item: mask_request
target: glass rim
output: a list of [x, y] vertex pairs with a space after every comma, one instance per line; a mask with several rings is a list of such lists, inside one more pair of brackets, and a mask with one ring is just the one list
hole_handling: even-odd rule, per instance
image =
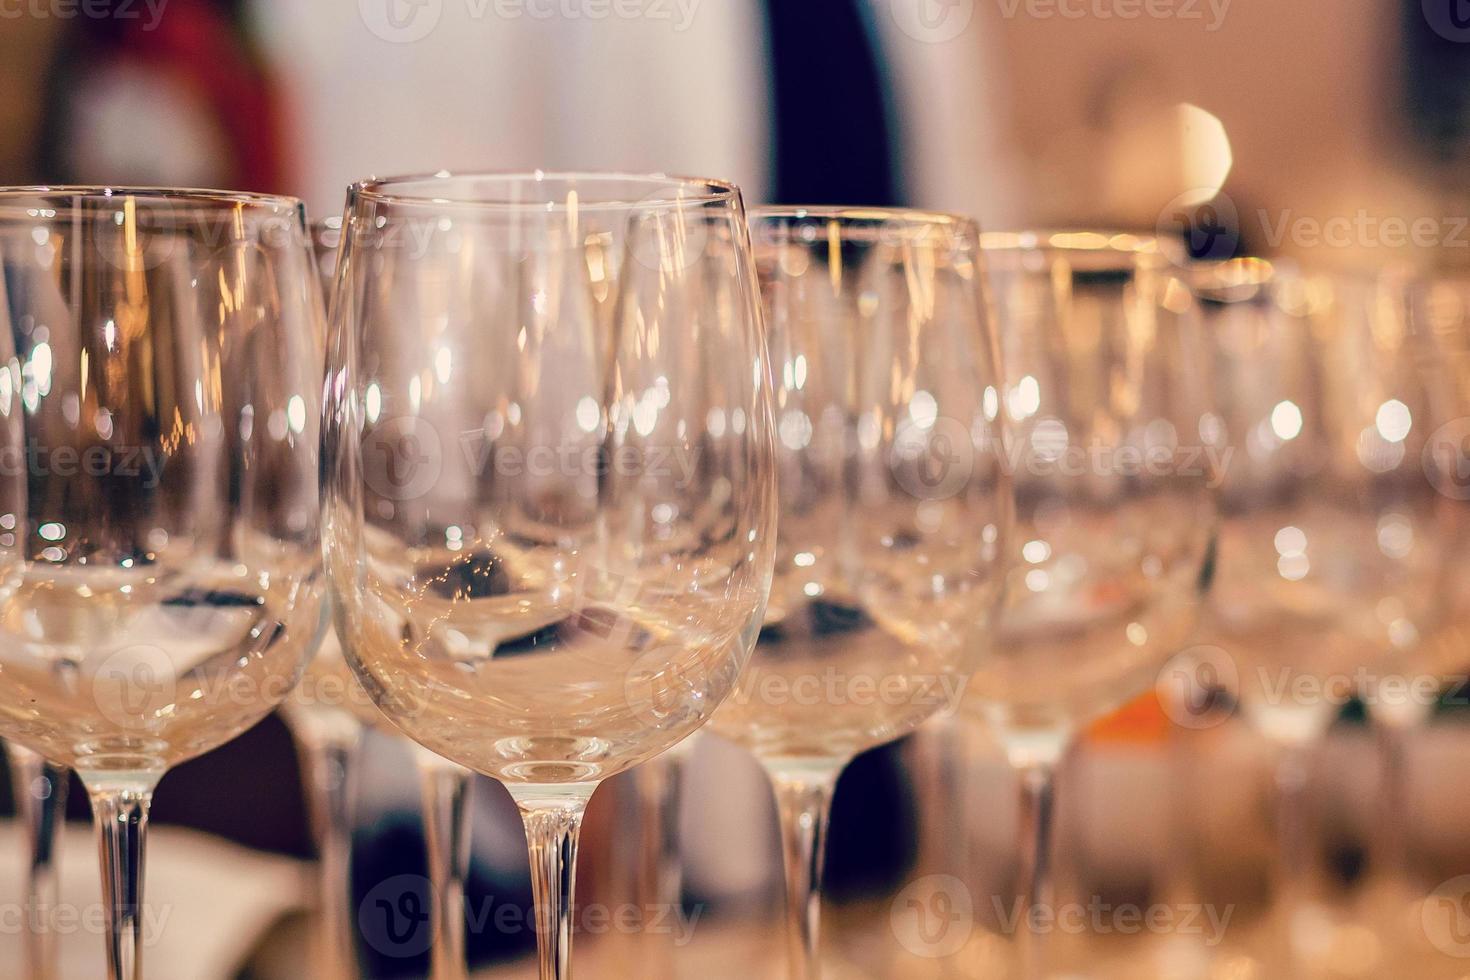
[[432, 184], [436, 181], [508, 185], [568, 184], [601, 182], [653, 189], [682, 187], [703, 188], [703, 192], [682, 197], [667, 193], [609, 199], [607, 194], [576, 202], [575, 210], [591, 212], [665, 208], [737, 203], [742, 199], [738, 185], [728, 180], [653, 172], [535, 170], [440, 171], [367, 178], [349, 184], [348, 193], [350, 206], [362, 201], [395, 205], [444, 207], [514, 214], [559, 213], [571, 210], [573, 206], [545, 195], [538, 199], [503, 199], [412, 194], [393, 188]]
[[285, 211], [304, 212], [304, 205], [298, 197], [257, 192], [201, 188], [94, 184], [37, 184], [33, 185], [0, 185], [0, 206], [29, 199], [69, 199], [74, 202], [86, 201], [96, 203], [132, 199], [166, 207], [174, 211], [195, 206], [201, 209], [211, 206], [228, 205]]
[[1069, 252], [1130, 255], [1164, 255], [1164, 239], [1155, 234], [1099, 227], [1094, 228], [1028, 229], [984, 232], [981, 236], [981, 247], [988, 252]]
[[752, 223], [758, 220], [811, 218], [842, 221], [898, 222], [903, 224], [954, 227], [978, 233], [978, 223], [974, 218], [954, 212], [903, 207], [848, 205], [799, 205], [774, 204], [751, 207], [747, 216]]

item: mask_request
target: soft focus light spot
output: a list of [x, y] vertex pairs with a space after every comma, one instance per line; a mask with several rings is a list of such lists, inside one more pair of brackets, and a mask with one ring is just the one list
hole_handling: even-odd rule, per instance
[[1143, 647], [1148, 641], [1148, 631], [1142, 624], [1134, 622], [1127, 625], [1125, 632], [1129, 642], [1138, 647]]
[[1284, 441], [1295, 439], [1301, 432], [1303, 427], [1303, 418], [1299, 407], [1292, 402], [1288, 400], [1277, 404], [1271, 413], [1271, 427], [1276, 436]]
[[1007, 394], [1007, 411], [1013, 420], [1019, 421], [1029, 418], [1039, 410], [1041, 400], [1039, 384], [1033, 376], [1027, 375]]
[[921, 389], [915, 392], [910, 401], [908, 412], [916, 427], [926, 430], [932, 428], [938, 416], [938, 410], [937, 401], [930, 392]]
[[452, 374], [453, 360], [453, 352], [448, 346], [438, 348], [435, 357], [435, 374], [440, 384], [447, 384]]
[[809, 446], [813, 433], [813, 426], [807, 414], [797, 409], [790, 409], [783, 413], [778, 428], [780, 439], [783, 445], [791, 451], [799, 451]]
[[992, 386], [987, 386], [984, 390], [982, 397], [982, 410], [987, 421], [994, 421], [998, 415], [999, 407], [999, 398], [996, 389]]
[[377, 383], [372, 383], [367, 388], [364, 398], [365, 408], [368, 421], [375, 424], [379, 419], [382, 407], [382, 395], [380, 387]]
[[1403, 514], [1391, 513], [1380, 518], [1377, 529], [1377, 539], [1380, 550], [1386, 557], [1401, 559], [1407, 556], [1413, 548], [1414, 540], [1414, 531], [1412, 523]]
[[1377, 429], [1384, 439], [1392, 443], [1402, 442], [1408, 435], [1412, 427], [1412, 414], [1407, 406], [1396, 398], [1385, 402], [1379, 408], [1375, 420]]
[[1307, 576], [1310, 570], [1310, 562], [1305, 554], [1299, 553], [1281, 557], [1278, 562], [1278, 571], [1281, 577], [1289, 581], [1299, 581]]
[[724, 436], [726, 429], [726, 417], [723, 408], [715, 407], [708, 411], [706, 419], [706, 427], [710, 435], [715, 438], [720, 438]]
[[650, 396], [652, 389], [639, 400], [633, 411], [632, 416], [634, 428], [640, 436], [647, 437], [654, 431], [658, 420], [660, 410], [656, 400]]
[[1193, 207], [1212, 199], [1224, 185], [1233, 167], [1233, 153], [1230, 140], [1222, 121], [1210, 112], [1191, 103], [1181, 103], [1175, 108], [1181, 143], [1181, 163], [1183, 186], [1192, 190], [1180, 203], [1185, 207]]
[[810, 552], [802, 552], [795, 555], [792, 562], [799, 567], [812, 567], [815, 563], [815, 555]]
[[1051, 554], [1051, 548], [1047, 542], [1040, 540], [1030, 540], [1023, 545], [1022, 552], [1024, 559], [1033, 564], [1039, 564], [1047, 560]]
[[578, 401], [575, 412], [578, 428], [587, 433], [593, 433], [599, 428], [601, 421], [601, 411], [599, 403], [590, 396], [584, 396]]
[[1057, 419], [1048, 418], [1038, 422], [1032, 431], [1030, 438], [1032, 449], [1041, 460], [1048, 462], [1054, 462], [1062, 457], [1066, 452], [1070, 442], [1070, 436], [1064, 423]]
[[1027, 572], [1024, 580], [1027, 587], [1030, 591], [1037, 592], [1042, 592], [1046, 590], [1050, 583], [1050, 576], [1045, 570], [1039, 569], [1032, 569]]
[[52, 541], [58, 541], [65, 537], [66, 531], [63, 524], [52, 522], [48, 522], [39, 526], [38, 533], [43, 540]]
[[1274, 542], [1276, 549], [1281, 556], [1286, 557], [1304, 554], [1308, 543], [1307, 535], [1300, 529], [1294, 526], [1286, 526], [1279, 529], [1274, 538]]
[[298, 434], [303, 432], [308, 421], [305, 400], [299, 395], [293, 395], [288, 402], [287, 413], [288, 423], [291, 430]]

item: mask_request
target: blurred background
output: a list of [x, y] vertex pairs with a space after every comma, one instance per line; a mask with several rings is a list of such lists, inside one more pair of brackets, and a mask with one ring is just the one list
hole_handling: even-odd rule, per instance
[[[0, 183], [91, 183], [225, 187], [300, 195], [316, 218], [339, 212], [346, 184], [359, 177], [444, 169], [649, 169], [736, 179], [750, 202], [910, 204], [973, 213], [987, 230], [1102, 225], [1179, 237], [1195, 256], [1264, 255], [1322, 267], [1371, 268], [1398, 263], [1470, 271], [1470, 21], [1454, 0], [659, 0], [0, 0]], [[1197, 907], [1217, 914], [1218, 931], [1093, 929], [1059, 938], [1071, 976], [1262, 978], [1257, 961], [1236, 955], [1268, 901], [1270, 751], [1223, 707], [1218, 722], [1185, 731], [1150, 697], [1094, 731], [1074, 758], [1062, 808], [1063, 891], [1119, 907], [1172, 901], [1185, 866]], [[1007, 976], [1003, 896], [1015, 874], [1013, 777], [981, 733], [964, 732], [959, 753], [908, 743], [871, 753], [845, 775], [837, 799], [831, 845], [829, 941], [838, 976]], [[285, 727], [273, 718], [245, 737], [168, 775], [155, 807], [149, 895], [163, 915], [152, 976], [302, 977], [312, 855], [295, 752]], [[779, 975], [780, 854], [763, 777], [739, 751], [707, 737], [696, 747], [683, 800], [685, 907], [666, 930], [589, 929], [579, 943], [625, 966], [594, 974], [636, 976], [643, 950], [671, 944], [688, 975]], [[1425, 893], [1470, 871], [1470, 793], [1459, 776], [1470, 745], [1469, 713], [1448, 702], [1410, 745], [1413, 866]], [[1372, 739], [1351, 703], [1324, 750], [1312, 794], [1324, 905], [1351, 908], [1376, 804]], [[395, 741], [370, 736], [360, 800], [355, 886], [362, 905], [424, 885], [413, 762]], [[486, 917], [531, 902], [519, 821], [502, 789], [477, 786], [470, 944], [476, 966], [522, 963], [535, 934]], [[1399, 957], [1379, 926], [1346, 912], [1322, 958], [1341, 977], [1459, 977], [1470, 970], [1470, 934]], [[583, 845], [584, 902], [623, 903], [633, 837], [630, 791], [615, 784], [599, 795]], [[968, 912], [964, 929], [914, 943], [895, 918], [962, 851]], [[970, 829], [964, 841], [936, 825], [915, 787], [933, 765], [946, 766]], [[363, 964], [367, 976], [422, 976], [425, 952], [373, 934], [364, 915]], [[97, 889], [88, 835], [79, 822], [67, 840], [66, 887], [78, 903]], [[19, 929], [0, 916], [0, 975], [19, 975]], [[11, 834], [0, 889], [19, 895], [20, 837]], [[101, 953], [97, 935], [77, 927], [78, 961]], [[86, 794], [72, 792], [72, 817], [85, 820]]]

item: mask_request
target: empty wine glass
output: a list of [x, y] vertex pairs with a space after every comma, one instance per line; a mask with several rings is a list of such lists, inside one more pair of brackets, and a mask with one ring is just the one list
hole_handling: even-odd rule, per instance
[[1011, 506], [996, 421], [1000, 375], [982, 297], [978, 230], [965, 218], [913, 211], [794, 207], [756, 209], [751, 218], [774, 373], [781, 511], [775, 581], [757, 651], [736, 693], [715, 715], [712, 729], [750, 749], [768, 772], [778, 800], [786, 863], [790, 976], [815, 979], [819, 973], [819, 891], [831, 797], [839, 774], [857, 753], [900, 737], [942, 709], [955, 708], [1004, 577], [999, 566]]
[[[1413, 682], [1443, 618], [1449, 552], [1454, 546], [1451, 499], [1437, 490], [1425, 462], [1430, 436], [1449, 420], [1450, 407], [1428, 380], [1434, 361], [1407, 312], [1404, 283], [1390, 275], [1365, 277], [1301, 275], [1256, 259], [1203, 268], [1197, 276], [1212, 345], [1212, 429], [1231, 461], [1222, 473], [1220, 559], [1206, 627], [1237, 690], [1243, 715], [1280, 749], [1277, 774], [1279, 852], [1275, 865], [1281, 968], [1303, 972], [1326, 924], [1311, 913], [1311, 867], [1305, 794], [1311, 751], [1351, 696], [1362, 695], [1389, 746], [1433, 704]], [[1390, 785], [1402, 775], [1396, 752], [1388, 752]]]
[[327, 411], [327, 556], [346, 656], [365, 689], [392, 722], [426, 748], [505, 783], [522, 812], [531, 853], [543, 979], [570, 976], [571, 906], [578, 832], [587, 800], [600, 781], [657, 755], [698, 729], [733, 689], [759, 629], [771, 573], [775, 507], [769, 383], [743, 209], [737, 188], [721, 182], [653, 176], [538, 174], [411, 177], [363, 182], [350, 190], [333, 316]]
[[292, 199], [220, 192], [40, 187], [0, 189], [0, 343], [0, 442], [14, 463], [0, 478], [0, 555], [5, 563], [0, 604], [0, 735], [76, 772], [91, 796], [103, 869], [109, 976], [131, 980], [141, 975], [143, 839], [153, 788], [166, 769], [228, 741], [269, 713], [290, 691], [321, 629], [318, 451], [321, 315], [301, 205]]
[[[995, 299], [1005, 381], [998, 399], [1010, 429], [1009, 456], [1017, 505], [1008, 587], [994, 642], [970, 679], [964, 707], [990, 725], [1022, 781], [1021, 891], [1028, 910], [1052, 907], [1050, 867], [1055, 768], [1080, 727], [1153, 687], [1160, 667], [1181, 648], [1194, 623], [1214, 538], [1211, 463], [1201, 445], [1203, 351], [1192, 297], [1160, 241], [1119, 232], [986, 234], [982, 239]], [[1042, 931], [1030, 929], [1028, 912], [1018, 935], [1025, 971], [1032, 977], [1044, 973]]]

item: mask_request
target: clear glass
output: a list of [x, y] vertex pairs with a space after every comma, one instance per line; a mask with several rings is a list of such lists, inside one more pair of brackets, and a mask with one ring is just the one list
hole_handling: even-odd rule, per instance
[[405, 177], [356, 185], [349, 196], [333, 314], [327, 406], [327, 557], [346, 657], [366, 690], [392, 722], [428, 750], [504, 782], [522, 810], [531, 852], [544, 978], [565, 978], [570, 972], [570, 910], [577, 836], [586, 802], [598, 782], [663, 752], [702, 726], [734, 687], [760, 627], [773, 561], [775, 492], [769, 380], [747, 229], [738, 190], [720, 182], [660, 176], [537, 174]]
[[59, 841], [64, 828], [69, 775], [68, 769], [53, 765], [30, 750], [8, 742], [4, 746], [10, 772], [17, 822], [24, 827], [29, 854], [26, 888], [25, 925], [25, 974], [33, 980], [50, 980], [58, 976], [57, 937], [52, 931], [50, 915], [60, 897]]
[[[1444, 620], [1445, 579], [1455, 546], [1452, 500], [1434, 486], [1433, 436], [1456, 415], [1446, 386], [1431, 384], [1436, 359], [1407, 311], [1406, 283], [1391, 276], [1357, 278], [1304, 275], [1257, 260], [1242, 260], [1201, 269], [1196, 277], [1212, 345], [1211, 430], [1230, 463], [1221, 470], [1221, 548], [1205, 631], [1239, 695], [1243, 715], [1280, 748], [1277, 884], [1279, 970], [1304, 971], [1309, 950], [1330, 948], [1332, 942], [1312, 933], [1323, 917], [1303, 914], [1314, 895], [1311, 824], [1305, 798], [1314, 747], [1349, 697], [1360, 694], [1370, 706], [1374, 720], [1388, 731], [1424, 716], [1424, 688], [1383, 682], [1421, 677], [1428, 643]], [[1402, 771], [1390, 751], [1390, 781]]]
[[[1201, 450], [1203, 347], [1192, 296], [1163, 245], [1152, 238], [1109, 232], [987, 234], [982, 238], [995, 300], [1005, 378], [998, 401], [1009, 430], [1008, 454], [1017, 505], [1005, 600], [993, 643], [970, 679], [964, 708], [993, 728], [1022, 782], [1021, 896], [1029, 909], [1052, 905], [1051, 852], [1055, 771], [1076, 730], [1151, 688], [1163, 663], [1183, 646], [1196, 618], [1214, 539], [1211, 460]], [[1045, 973], [1044, 935], [1024, 927], [1016, 938], [1026, 976]]]
[[289, 694], [321, 629], [318, 396], [322, 375], [321, 308], [301, 206], [291, 199], [217, 192], [79, 188], [0, 189], [0, 345], [0, 442], [8, 462], [0, 476], [0, 650], [0, 735], [78, 773], [92, 800], [104, 875], [109, 976], [133, 980], [140, 976], [143, 841], [152, 790], [167, 768], [217, 747], [259, 721]]
[[317, 859], [317, 904], [313, 934], [314, 973], [330, 980], [357, 977], [356, 928], [352, 895], [352, 841], [355, 824], [355, 794], [361, 747], [368, 728], [384, 721], [346, 665], [335, 632], [329, 628], [308, 662], [304, 677], [283, 706], [280, 713], [295, 741]]
[[776, 792], [786, 859], [791, 977], [819, 976], [819, 892], [829, 807], [839, 773], [857, 753], [904, 735], [938, 712], [955, 709], [999, 596], [1011, 501], [1000, 452], [997, 356], [983, 300], [978, 230], [967, 219], [912, 211], [797, 208], [756, 209], [750, 216], [774, 369], [781, 512], [774, 585], [756, 652], [735, 696], [716, 713], [711, 728], [748, 748], [766, 768]]

